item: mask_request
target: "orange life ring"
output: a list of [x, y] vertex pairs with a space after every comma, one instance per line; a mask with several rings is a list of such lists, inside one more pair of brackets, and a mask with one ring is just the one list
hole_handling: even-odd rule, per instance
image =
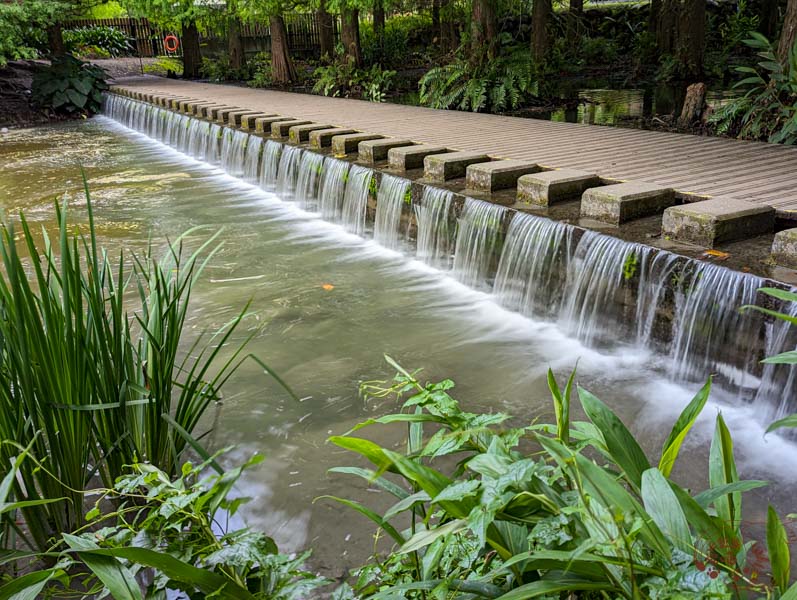
[[176, 52], [179, 46], [179, 42], [178, 38], [174, 35], [167, 35], [164, 39], [164, 48], [169, 52]]

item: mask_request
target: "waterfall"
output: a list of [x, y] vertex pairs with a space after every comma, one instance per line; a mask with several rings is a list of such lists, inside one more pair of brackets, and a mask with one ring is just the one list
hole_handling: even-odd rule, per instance
[[389, 175], [383, 175], [378, 193], [374, 226], [374, 239], [386, 248], [398, 249], [400, 240], [400, 232], [402, 209], [406, 201], [412, 202], [407, 196], [410, 189], [410, 182], [404, 178], [400, 178]]
[[[762, 410], [766, 413], [768, 421], [774, 421], [797, 412], [797, 365], [783, 364], [765, 364], [761, 379], [761, 384], [756, 392], [755, 405], [762, 405]], [[769, 357], [785, 352], [797, 351], [797, 326], [787, 321], [777, 320], [767, 326], [767, 338], [765, 355]], [[797, 302], [791, 302], [781, 311], [793, 318], [797, 318]], [[792, 293], [797, 293], [797, 289], [792, 289]]]
[[299, 148], [285, 145], [283, 148], [280, 160], [279, 165], [276, 189], [278, 194], [284, 199], [289, 199], [293, 198], [296, 188], [300, 161], [303, 151]]
[[250, 183], [257, 183], [258, 179], [258, 172], [263, 145], [263, 139], [257, 136], [249, 135], [245, 150], [245, 155], [243, 169], [243, 178]]
[[563, 297], [569, 265], [573, 249], [574, 228], [569, 225], [519, 212], [510, 222], [495, 279], [494, 293], [503, 306], [527, 315], [539, 315], [552, 318], [558, 313]]
[[503, 235], [503, 223], [507, 213], [506, 207], [469, 198], [466, 199], [462, 214], [459, 219], [453, 269], [457, 277], [464, 283], [476, 288], [490, 288], [490, 274], [496, 262]]
[[632, 243], [591, 231], [586, 231], [581, 238], [569, 266], [567, 284], [561, 322], [570, 333], [588, 345], [609, 340], [627, 339], [630, 316], [636, 312], [636, 293], [628, 293], [640, 280], [639, 273], [647, 268], [653, 249], [641, 244]]
[[207, 136], [209, 131], [209, 124], [193, 118], [189, 128], [189, 133], [187, 147], [187, 154], [200, 160], [204, 159], [207, 140]]
[[205, 157], [205, 161], [211, 164], [219, 164], [220, 160], [219, 147], [221, 139], [224, 133], [224, 128], [219, 125], [214, 123], [210, 127], [206, 149]]
[[176, 139], [174, 143], [174, 147], [181, 152], [187, 153], [188, 149], [189, 129], [192, 119], [184, 115], [178, 115], [178, 119], [176, 127]]
[[262, 189], [269, 191], [275, 191], [276, 189], [280, 162], [283, 145], [273, 140], [267, 140], [262, 158], [259, 184]]
[[452, 192], [444, 189], [429, 187], [425, 187], [422, 195], [421, 202], [414, 206], [417, 223], [417, 229], [416, 242], [417, 246], [416, 255], [418, 259], [432, 266], [442, 269], [449, 269], [451, 265], [452, 247], [451, 207], [453, 196]]
[[350, 169], [343, 202], [342, 217], [342, 222], [347, 231], [359, 235], [364, 235], [365, 229], [366, 214], [369, 190], [373, 174], [372, 170], [355, 164]]
[[751, 384], [746, 381], [756, 355], [765, 351], [760, 336], [763, 320], [760, 314], [753, 311], [740, 311], [741, 306], [755, 303], [757, 290], [764, 284], [761, 278], [704, 262], [690, 261], [679, 275], [679, 283], [675, 296], [675, 316], [671, 349], [670, 376], [677, 381], [700, 381], [710, 373], [719, 373], [725, 380], [731, 390], [738, 392]]
[[222, 169], [232, 176], [239, 177], [243, 175], [244, 169], [244, 154], [249, 135], [243, 131], [227, 129], [222, 139], [221, 160]]
[[298, 171], [295, 199], [301, 207], [307, 210], [316, 210], [318, 202], [319, 184], [323, 167], [324, 158], [322, 155], [311, 152], [303, 152]]
[[319, 195], [320, 199], [320, 211], [323, 218], [332, 222], [339, 222], [341, 219], [343, 200], [346, 188], [346, 183], [349, 176], [349, 163], [345, 161], [332, 158], [327, 158], [324, 163], [324, 166], [321, 178]]

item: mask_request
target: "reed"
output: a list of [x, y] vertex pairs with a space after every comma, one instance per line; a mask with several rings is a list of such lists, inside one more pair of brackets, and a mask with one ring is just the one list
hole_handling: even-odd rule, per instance
[[[0, 284], [0, 461], [4, 473], [14, 463], [20, 448], [27, 448], [31, 459], [20, 463], [11, 494], [16, 501], [27, 503], [20, 509], [24, 526], [18, 525], [18, 514], [3, 514], [4, 546], [19, 545], [14, 532], [31, 548], [45, 550], [56, 533], [73, 531], [84, 523], [84, 491], [100, 482], [110, 488], [130, 463], [147, 461], [173, 477], [179, 471], [180, 457], [188, 446], [200, 449], [195, 439], [204, 412], [221, 398], [221, 387], [248, 356], [243, 353], [250, 337], [232, 344], [232, 336], [246, 315], [246, 308], [218, 331], [203, 333], [188, 345], [183, 334], [193, 285], [219, 247], [217, 233], [189, 255], [184, 249], [185, 234], [170, 246], [161, 260], [155, 257], [151, 246], [142, 256], [121, 254], [115, 259], [98, 247], [88, 188], [88, 230], [84, 235], [70, 228], [65, 204], [56, 207], [59, 240], [51, 242], [46, 233], [40, 249], [29, 223], [22, 214], [17, 225], [5, 220], [0, 233], [0, 258], [3, 266]], [[37, 503], [42, 499], [63, 499], [57, 502]]]

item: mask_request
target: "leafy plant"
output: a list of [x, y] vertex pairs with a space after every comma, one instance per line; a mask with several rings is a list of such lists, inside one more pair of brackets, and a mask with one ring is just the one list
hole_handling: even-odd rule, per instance
[[100, 111], [102, 100], [102, 92], [108, 89], [105, 71], [99, 67], [82, 61], [69, 54], [52, 59], [52, 64], [37, 71], [34, 75], [32, 87], [32, 98], [34, 103], [41, 107], [55, 110], [57, 112], [75, 113], [80, 112], [91, 114]]
[[538, 86], [528, 51], [524, 49], [514, 51], [508, 54], [475, 66], [466, 60], [459, 58], [449, 64], [431, 69], [420, 80], [420, 99], [422, 104], [433, 108], [467, 110], [474, 112], [486, 111], [494, 113], [518, 108], [522, 102], [538, 93]]
[[269, 53], [261, 52], [247, 62], [250, 69], [251, 78], [247, 83], [248, 86], [256, 88], [263, 88], [271, 86], [273, 82], [271, 67], [271, 57]]
[[182, 61], [178, 59], [169, 57], [159, 57], [154, 63], [145, 64], [143, 68], [145, 73], [166, 76], [171, 72], [178, 76], [182, 75], [183, 69]]
[[115, 57], [129, 55], [133, 49], [130, 38], [122, 31], [113, 27], [98, 26], [64, 30], [63, 35], [64, 41], [69, 51], [81, 55], [92, 53], [91, 49], [98, 49], [105, 52], [108, 56]]
[[[111, 257], [97, 246], [91, 201], [87, 190], [88, 234], [70, 233], [65, 204], [55, 209], [60, 234], [54, 244], [45, 233], [42, 249], [23, 214], [18, 228], [6, 220], [0, 233], [0, 308], [0, 440], [0, 470], [4, 476], [21, 448], [28, 448], [31, 459], [24, 462], [12, 484], [12, 497], [20, 506], [24, 527], [19, 526], [17, 515], [3, 515], [0, 520], [6, 531], [15, 530], [23, 544], [44, 550], [55, 533], [71, 532], [83, 525], [82, 493], [98, 479], [109, 488], [134, 460], [146, 460], [170, 476], [177, 474], [181, 454], [188, 447], [199, 448], [194, 440], [202, 415], [221, 398], [221, 389], [243, 360], [247, 339], [221, 353], [246, 315], [245, 309], [217, 332], [200, 334], [190, 345], [185, 345], [184, 332], [192, 286], [217, 248], [215, 235], [186, 258], [182, 238], [169, 246], [166, 255], [158, 261], [150, 250], [144, 255]], [[30, 504], [43, 498], [63, 500], [47, 505]], [[128, 308], [137, 295], [135, 314]]]
[[[0, 586], [0, 598], [8, 598], [15, 594], [26, 594], [30, 597], [69, 591], [71, 598], [93, 598], [109, 595], [118, 600], [166, 597], [167, 591], [180, 591], [192, 598], [216, 597], [233, 600], [288, 600], [305, 598], [328, 581], [302, 569], [309, 552], [293, 557], [280, 554], [272, 539], [247, 527], [231, 530], [229, 523], [247, 499], [229, 497], [243, 470], [259, 463], [262, 457], [255, 456], [243, 465], [225, 472], [206, 474], [216, 464], [213, 457], [198, 465], [184, 463], [176, 480], [149, 464], [136, 463], [110, 488], [90, 491], [97, 499], [87, 518], [92, 530], [62, 535], [57, 545], [44, 555], [35, 558], [48, 559], [53, 566], [29, 572]], [[103, 514], [104, 506], [119, 507]], [[142, 595], [142, 580], [146, 589]]]
[[751, 31], [749, 39], [744, 42], [756, 51], [761, 60], [756, 67], [738, 66], [735, 70], [748, 76], [734, 84], [735, 88], [748, 88], [743, 96], [733, 99], [715, 113], [710, 120], [716, 127], [718, 133], [731, 134], [744, 139], [763, 139], [774, 143], [797, 144], [797, 43], [793, 46], [785, 63], [780, 62], [770, 42], [761, 34]]
[[731, 14], [718, 27], [722, 42], [723, 52], [727, 54], [732, 49], [742, 42], [752, 32], [757, 31], [759, 24], [759, 16], [752, 11], [749, 6], [747, 0], [740, 0]]
[[[506, 414], [474, 414], [463, 411], [449, 393], [455, 384], [449, 380], [427, 385], [388, 359], [399, 371], [391, 385], [370, 381], [363, 388], [367, 395], [380, 397], [395, 394], [406, 397], [401, 413], [368, 420], [345, 435], [330, 438], [331, 443], [365, 457], [374, 468], [338, 467], [333, 472], [362, 478], [395, 497], [395, 504], [382, 515], [350, 499], [333, 498], [373, 521], [396, 545], [388, 557], [379, 557], [355, 573], [357, 597], [392, 598], [458, 597], [511, 599], [558, 596], [562, 592], [617, 598], [727, 598], [746, 588], [757, 594], [786, 593], [789, 560], [780, 521], [772, 510], [768, 535], [769, 554], [774, 557], [772, 588], [750, 572], [749, 553], [760, 544], [741, 539], [742, 493], [766, 484], [738, 479], [731, 439], [720, 414], [717, 420], [709, 467], [710, 488], [693, 496], [669, 478], [685, 439], [708, 400], [710, 381], [700, 390], [674, 423], [657, 463], [651, 464], [637, 441], [610, 408], [585, 389], [575, 386], [573, 374], [562, 391], [549, 371], [556, 423], [512, 427]], [[365, 427], [399, 423], [407, 424], [407, 451], [400, 453], [351, 434]], [[575, 390], [588, 422], [570, 422], [571, 398]], [[539, 450], [524, 450], [531, 441]]]
[[384, 102], [387, 94], [391, 87], [396, 71], [383, 70], [377, 65], [372, 65], [370, 69], [356, 69], [350, 61], [341, 59], [336, 61], [329, 65], [316, 68], [312, 76], [317, 79], [313, 89], [314, 93], [337, 97], [359, 97], [374, 102]]

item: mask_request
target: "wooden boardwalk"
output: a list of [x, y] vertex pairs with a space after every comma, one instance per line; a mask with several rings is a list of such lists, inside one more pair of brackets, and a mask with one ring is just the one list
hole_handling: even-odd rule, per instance
[[372, 103], [363, 101], [148, 77], [117, 80], [116, 85], [138, 91], [169, 94], [214, 102], [270, 114], [275, 114], [457, 149], [483, 152], [495, 157], [531, 160], [547, 167], [581, 169], [595, 172], [607, 179], [644, 181], [674, 188], [680, 193], [707, 197], [728, 196], [773, 206], [782, 218], [797, 220], [797, 148], [771, 144], [669, 133], [556, 122], [453, 111], [443, 111], [411, 106]]

